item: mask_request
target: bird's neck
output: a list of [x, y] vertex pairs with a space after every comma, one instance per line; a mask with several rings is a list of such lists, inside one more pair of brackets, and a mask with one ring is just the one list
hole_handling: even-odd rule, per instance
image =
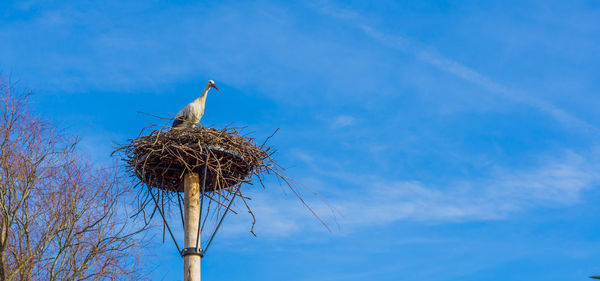
[[211, 86], [207, 85], [202, 94], [202, 95], [197, 98], [194, 102], [204, 104], [206, 100], [207, 95], [208, 91], [209, 93], [210, 87]]

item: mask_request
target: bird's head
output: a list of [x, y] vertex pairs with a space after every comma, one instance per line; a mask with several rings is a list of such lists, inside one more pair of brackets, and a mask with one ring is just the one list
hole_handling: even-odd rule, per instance
[[219, 90], [214, 81], [213, 80], [209, 80], [208, 82], [208, 86], [214, 88], [218, 91]]

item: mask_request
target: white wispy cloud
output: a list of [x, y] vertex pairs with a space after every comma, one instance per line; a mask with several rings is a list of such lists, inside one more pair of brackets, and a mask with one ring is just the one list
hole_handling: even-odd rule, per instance
[[474, 69], [444, 56], [436, 51], [432, 46], [425, 46], [409, 38], [399, 35], [386, 33], [367, 23], [358, 12], [346, 9], [336, 6], [328, 1], [313, 2], [310, 6], [322, 13], [348, 22], [361, 30], [368, 36], [381, 44], [399, 51], [412, 54], [418, 59], [442, 71], [453, 75], [458, 78], [478, 86], [484, 89], [489, 93], [500, 96], [519, 103], [525, 104], [553, 117], [555, 119], [567, 127], [578, 129], [582, 129], [596, 134], [600, 133], [600, 129], [593, 125], [579, 118], [557, 106], [547, 101], [516, 89], [511, 89], [497, 82]]
[[333, 119], [331, 123], [331, 127], [337, 129], [349, 126], [353, 124], [355, 120], [355, 118], [351, 116], [347, 115], [339, 115]]
[[[389, 224], [404, 220], [449, 223], [508, 219], [513, 215], [535, 208], [548, 208], [566, 206], [578, 203], [584, 191], [592, 188], [598, 183], [599, 177], [595, 172], [599, 166], [595, 156], [587, 157], [568, 151], [558, 158], [541, 159], [538, 167], [520, 170], [505, 168], [499, 168], [489, 177], [477, 179], [458, 179], [445, 186], [431, 186], [418, 181], [387, 180], [367, 175], [361, 175], [347, 171], [333, 173], [347, 180], [328, 187], [336, 192], [328, 197], [329, 204], [314, 197], [310, 204], [333, 228], [335, 233], [347, 233], [361, 228]], [[258, 234], [277, 237], [292, 235], [300, 231], [313, 230], [324, 230], [315, 218], [292, 196], [283, 196], [277, 192], [265, 194], [260, 192], [255, 194], [251, 204], [258, 220], [256, 230]], [[226, 236], [237, 235], [248, 231], [249, 225], [248, 217], [241, 215], [231, 219], [230, 225], [226, 227]]]

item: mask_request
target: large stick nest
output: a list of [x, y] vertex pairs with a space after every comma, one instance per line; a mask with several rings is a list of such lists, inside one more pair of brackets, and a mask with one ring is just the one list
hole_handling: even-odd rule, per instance
[[182, 210], [180, 192], [183, 192], [183, 183], [185, 174], [196, 173], [200, 176], [201, 195], [201, 199], [209, 200], [201, 210], [203, 216], [201, 230], [204, 231], [206, 222], [211, 221], [209, 217], [220, 214], [222, 209], [238, 214], [229, 207], [237, 194], [253, 218], [251, 230], [252, 234], [256, 219], [246, 200], [251, 199], [243, 194], [241, 187], [244, 183], [252, 184], [252, 179], [257, 178], [264, 189], [263, 177], [269, 174], [274, 175], [280, 183], [286, 185], [311, 212], [327, 227], [317, 215], [305, 202], [294, 188], [292, 183], [300, 184], [284, 174], [284, 169], [278, 165], [272, 157], [275, 151], [270, 147], [265, 145], [269, 138], [260, 146], [252, 138], [242, 135], [234, 128], [217, 129], [204, 127], [192, 128], [160, 129], [144, 134], [144, 129], [138, 138], [128, 140], [129, 144], [119, 148], [114, 152], [119, 154], [126, 163], [126, 167], [137, 179], [137, 185], [142, 184], [149, 188], [139, 190], [140, 205], [138, 214], [142, 213], [146, 221], [146, 208], [150, 207], [150, 220], [157, 211], [164, 212], [165, 208], [174, 204], [177, 198], [180, 214]]
[[205, 192], [210, 192], [227, 190], [240, 183], [248, 182], [253, 175], [258, 175], [273, 168], [273, 162], [270, 157], [271, 149], [262, 145], [257, 145], [253, 139], [239, 134], [236, 129], [230, 128], [219, 130], [212, 128], [200, 127], [198, 128], [182, 128], [167, 130], [155, 130], [146, 135], [130, 140], [130, 145], [120, 148], [125, 151], [127, 165], [141, 181], [148, 186], [169, 191], [183, 192], [183, 178], [186, 173], [198, 173], [202, 178], [206, 164], [206, 179]]

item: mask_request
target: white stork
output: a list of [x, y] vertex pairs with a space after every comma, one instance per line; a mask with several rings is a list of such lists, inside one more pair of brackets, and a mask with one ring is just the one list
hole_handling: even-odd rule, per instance
[[172, 128], [193, 128], [201, 119], [204, 113], [205, 105], [207, 94], [211, 87], [219, 90], [215, 84], [213, 80], [209, 80], [201, 96], [196, 99], [184, 107], [178, 112], [172, 125]]

